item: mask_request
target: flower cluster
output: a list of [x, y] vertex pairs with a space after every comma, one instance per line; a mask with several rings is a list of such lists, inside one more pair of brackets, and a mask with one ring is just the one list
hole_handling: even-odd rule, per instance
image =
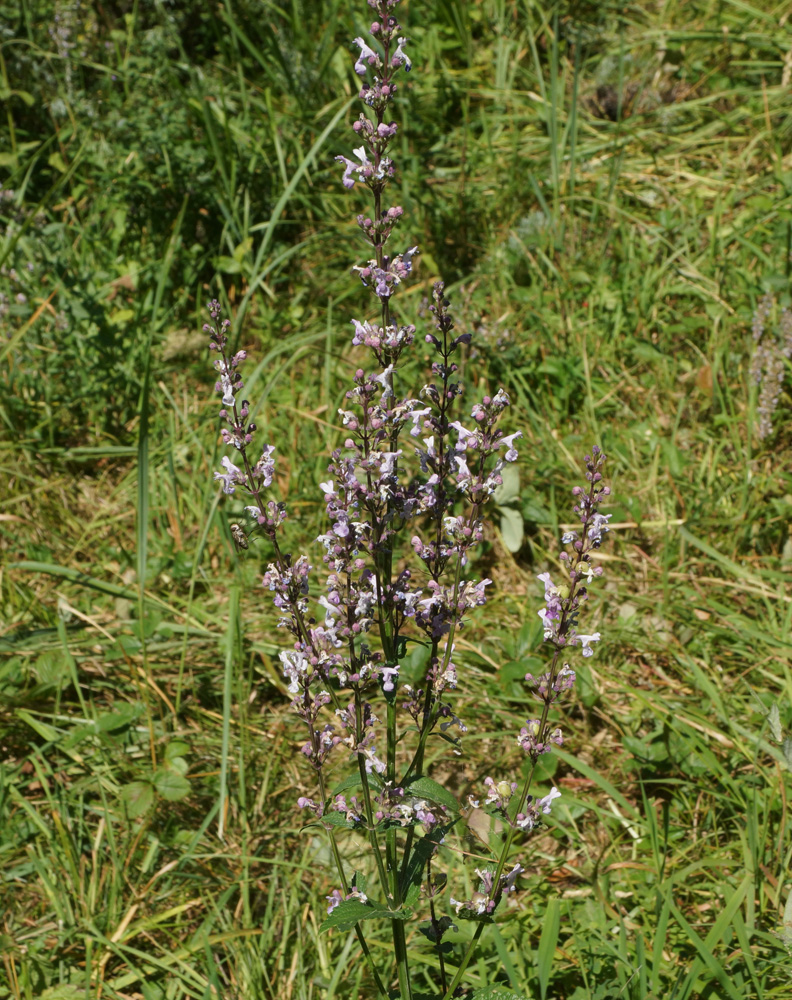
[[[598, 447], [593, 447], [591, 455], [585, 456], [587, 486], [573, 488], [574, 510], [580, 521], [581, 529], [565, 532], [561, 542], [571, 550], [561, 553], [561, 566], [566, 578], [563, 584], [556, 586], [547, 572], [538, 576], [545, 589], [545, 606], [538, 612], [544, 626], [544, 639], [555, 648], [550, 669], [537, 677], [528, 672], [524, 678], [542, 705], [540, 718], [528, 719], [517, 735], [517, 743], [535, 765], [541, 755], [552, 752], [554, 746], [563, 746], [563, 732], [548, 721], [550, 706], [575, 683], [575, 673], [567, 662], [559, 666], [562, 653], [570, 647], [581, 646], [583, 656], [593, 655], [593, 643], [600, 640], [600, 634], [583, 635], [576, 629], [581, 606], [587, 598], [587, 585], [602, 575], [602, 569], [592, 565], [592, 555], [601, 545], [609, 529], [608, 523], [611, 516], [602, 514], [598, 507], [611, 492], [602, 482], [601, 470], [606, 458]], [[467, 800], [472, 808], [482, 808], [498, 817], [509, 829], [507, 846], [517, 831], [530, 832], [551, 812], [552, 802], [562, 794], [554, 786], [546, 796], [535, 799], [528, 792], [533, 771], [531, 767], [527, 781], [518, 796], [518, 783], [485, 777], [486, 796], [483, 803], [472, 795]], [[458, 913], [485, 915], [491, 912], [489, 908], [500, 897], [491, 880], [489, 888], [483, 887], [469, 900], [456, 903]], [[507, 855], [507, 850], [503, 853], [497, 875], [503, 880], [502, 867]], [[516, 796], [517, 805], [510, 805]]]
[[756, 344], [751, 365], [751, 379], [759, 388], [757, 407], [757, 434], [760, 439], [768, 437], [772, 430], [772, 417], [780, 399], [785, 373], [786, 362], [792, 359], [792, 309], [785, 307], [780, 311], [774, 332], [767, 331], [767, 325], [775, 310], [775, 297], [768, 292], [760, 300], [754, 313], [751, 333]]
[[488, 869], [483, 870], [475, 869], [480, 881], [479, 888], [469, 900], [459, 901], [451, 897], [450, 902], [455, 908], [458, 916], [488, 916], [493, 913], [503, 895], [515, 891], [517, 879], [525, 870], [518, 862], [509, 873], [501, 874], [496, 883], [494, 872]]
[[[364, 79], [360, 93], [365, 109], [353, 126], [357, 144], [350, 157], [340, 156], [342, 186], [369, 191], [374, 207], [356, 220], [370, 247], [365, 263], [353, 268], [372, 295], [372, 316], [351, 319], [354, 368], [338, 416], [344, 432], [319, 489], [328, 521], [317, 541], [326, 571], [320, 592], [312, 594], [310, 560], [281, 551], [278, 530], [287, 514], [284, 503], [272, 494], [276, 481], [275, 448], [266, 444], [257, 459], [251, 456], [255, 434], [241, 372], [247, 354], [229, 349], [230, 326], [216, 301], [209, 303], [211, 348], [214, 352], [223, 441], [232, 450], [214, 476], [224, 494], [244, 494], [247, 514], [272, 548], [273, 557], [263, 578], [290, 641], [279, 654], [286, 689], [308, 735], [300, 750], [313, 769], [319, 793], [297, 802], [331, 833], [337, 826], [357, 829], [368, 838], [387, 909], [398, 913], [410, 888], [420, 888], [432, 909], [431, 929], [442, 969], [442, 936], [453, 926], [449, 917], [436, 918], [433, 889], [446, 879], [431, 866], [452, 820], [447, 793], [427, 777], [425, 759], [429, 737], [440, 737], [456, 749], [466, 727], [454, 712], [453, 693], [465, 671], [454, 639], [474, 609], [485, 605], [491, 580], [470, 574], [472, 555], [483, 537], [485, 507], [502, 481], [503, 467], [517, 461], [520, 431], [504, 432], [499, 424], [511, 401], [502, 388], [461, 408], [460, 355], [472, 341], [469, 331], [457, 335], [443, 281], [435, 282], [428, 314], [433, 328], [423, 336], [433, 355], [428, 381], [413, 395], [402, 386], [403, 356], [415, 343], [416, 326], [397, 316], [398, 292], [419, 259], [416, 245], [388, 252], [404, 210], [384, 201], [396, 168], [390, 150], [399, 127], [387, 117], [400, 75], [412, 69], [405, 38], [393, 13], [400, 0], [367, 0], [376, 15], [369, 42], [357, 37], [354, 71]], [[590, 489], [575, 491], [581, 530], [564, 537], [572, 555], [562, 556], [567, 582], [557, 587], [545, 573], [544, 637], [556, 648], [552, 666], [537, 680], [527, 677], [545, 705], [539, 719], [529, 720], [517, 740], [533, 761], [562, 741], [560, 730], [547, 727], [548, 706], [574, 682], [574, 672], [557, 662], [562, 649], [579, 645], [588, 656], [600, 634], [584, 635], [577, 630], [578, 611], [591, 581], [602, 572], [590, 562], [608, 529], [608, 517], [597, 510], [608, 489], [600, 485], [603, 456], [596, 448], [586, 463]], [[559, 794], [557, 789], [534, 801], [526, 785], [486, 778], [486, 806], [506, 820], [511, 832], [495, 869], [481, 868], [479, 890], [469, 901], [450, 900], [459, 915], [488, 920], [504, 895], [514, 891], [523, 869], [518, 863], [506, 872], [512, 834], [534, 828]], [[350, 901], [366, 902], [365, 885], [348, 890], [335, 840], [334, 854], [342, 887], [328, 896], [328, 913]], [[401, 990], [407, 995], [409, 980], [402, 918], [391, 921]], [[427, 648], [426, 665], [416, 684], [404, 662], [409, 641]], [[334, 793], [326, 783], [330, 765], [348, 762], [355, 770]], [[447, 991], [452, 996], [465, 969], [465, 960]], [[352, 783], [361, 789], [354, 796], [344, 792]]]

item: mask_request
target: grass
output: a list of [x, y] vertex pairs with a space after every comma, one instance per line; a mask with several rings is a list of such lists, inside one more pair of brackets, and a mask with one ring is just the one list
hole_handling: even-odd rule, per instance
[[[364, 12], [328, 1], [318, 6], [201, 5], [189, 31], [169, 9], [144, 1], [126, 11], [70, 13], [75, 48], [61, 51], [47, 32], [54, 7], [25, 4], [0, 41], [4, 87], [19, 92], [7, 101], [2, 185], [16, 191], [0, 256], [27, 281], [23, 306], [7, 273], [0, 463], [0, 693], [3, 998], [362, 998], [372, 995], [354, 934], [318, 934], [329, 878], [327, 845], [296, 813], [295, 798], [313, 792], [277, 666], [278, 637], [258, 584], [267, 554], [260, 542], [240, 561], [210, 477], [218, 462], [214, 405], [198, 315], [205, 299], [218, 290], [236, 313], [236, 334], [258, 361], [248, 385], [263, 434], [281, 445], [278, 485], [291, 504], [290, 545], [302, 549], [322, 524], [317, 494], [351, 360], [345, 325], [364, 300], [347, 272], [358, 251], [351, 219], [359, 206], [341, 190], [333, 155], [346, 150], [353, 87], [347, 41], [362, 30]], [[464, 373], [471, 388], [504, 384], [513, 396], [512, 422], [526, 434], [520, 502], [526, 542], [511, 556], [493, 525], [478, 558], [497, 592], [459, 641], [465, 658], [458, 713], [471, 727], [453, 777], [438, 752], [435, 765], [464, 797], [499, 761], [504, 775], [522, 765], [513, 739], [530, 705], [516, 679], [540, 661], [535, 574], [553, 565], [580, 453], [597, 440], [610, 456], [616, 537], [604, 557], [608, 580], [589, 612], [606, 641], [581, 670], [553, 780], [565, 796], [549, 827], [521, 853], [531, 885], [488, 937], [469, 979], [563, 999], [789, 998], [790, 774], [768, 713], [775, 702], [784, 736], [792, 729], [790, 397], [783, 393], [772, 439], [756, 441], [750, 367], [750, 314], [764, 290], [789, 302], [792, 183], [788, 91], [792, 30], [781, 4], [713, 3], [559, 7], [480, 1], [405, 7], [415, 68], [402, 100], [401, 199], [424, 256], [403, 308], [414, 315], [437, 273], [448, 278], [460, 323], [480, 332]], [[474, 863], [448, 851], [449, 881], [462, 887]], [[413, 938], [419, 991], [434, 956]], [[486, 831], [470, 831], [459, 850], [476, 858]], [[461, 923], [449, 961], [458, 960], [469, 931]]]

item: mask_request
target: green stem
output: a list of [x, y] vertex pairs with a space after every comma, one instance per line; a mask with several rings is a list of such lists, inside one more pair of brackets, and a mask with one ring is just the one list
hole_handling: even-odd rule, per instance
[[[368, 963], [378, 991], [379, 996], [387, 998], [388, 993], [375, 965], [360, 925], [355, 926], [356, 935], [364, 955]], [[328, 829], [331, 848], [344, 895], [349, 895], [349, 886], [344, 873], [342, 861], [333, 829]], [[318, 779], [322, 801], [326, 803], [326, 792], [323, 777], [319, 770]]]
[[[383, 862], [377, 834], [374, 825], [370, 788], [363, 755], [357, 754], [363, 792], [369, 841], [374, 854], [382, 890], [385, 896], [389, 897], [389, 888], [387, 874]], [[362, 709], [359, 690], [355, 688], [356, 714], [356, 738], [359, 744], [363, 739], [362, 729]]]

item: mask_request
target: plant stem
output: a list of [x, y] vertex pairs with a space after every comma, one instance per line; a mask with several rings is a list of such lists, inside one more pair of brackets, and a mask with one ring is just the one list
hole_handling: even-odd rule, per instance
[[[356, 924], [354, 929], [364, 955], [368, 963], [380, 996], [387, 998], [388, 994], [375, 965], [360, 925]], [[344, 894], [348, 896], [349, 886], [344, 871], [334, 831], [330, 828], [328, 832], [335, 863]], [[326, 791], [322, 774], [318, 771], [318, 780], [322, 801], [326, 803]]]

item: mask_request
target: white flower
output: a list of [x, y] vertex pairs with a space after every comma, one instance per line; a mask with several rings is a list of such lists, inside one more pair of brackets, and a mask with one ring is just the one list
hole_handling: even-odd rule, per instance
[[600, 633], [597, 632], [590, 635], [579, 635], [575, 638], [579, 640], [583, 647], [582, 654], [584, 657], [588, 657], [592, 656], [594, 652], [590, 644], [600, 641]]
[[412, 65], [411, 60], [401, 47], [408, 41], [405, 37], [398, 37], [398, 46], [392, 57], [393, 61], [399, 60], [404, 66], [406, 72], [410, 72]]
[[369, 47], [362, 37], [358, 37], [354, 39], [354, 44], [358, 45], [361, 50], [354, 67], [356, 74], [360, 76], [364, 76], [367, 69], [367, 61], [372, 58], [379, 61], [379, 58], [374, 50]]
[[308, 660], [302, 652], [295, 650], [288, 650], [279, 652], [279, 657], [282, 663], [284, 675], [289, 682], [288, 689], [290, 693], [295, 695], [299, 693], [299, 684], [300, 678], [308, 672]]
[[538, 799], [535, 805], [543, 813], [548, 815], [551, 811], [551, 805], [554, 800], [561, 797], [561, 793], [554, 785], [545, 797]]
[[243, 480], [244, 476], [241, 470], [234, 465], [226, 455], [222, 460], [222, 465], [226, 470], [226, 474], [214, 472], [214, 480], [223, 482], [222, 489], [225, 494], [233, 494], [235, 490], [234, 482]]
[[381, 402], [384, 402], [393, 396], [393, 390], [389, 380], [392, 376], [395, 367], [391, 364], [379, 375], [373, 377], [373, 381], [381, 385], [383, 389], [383, 393], [381, 397]]
[[514, 433], [501, 439], [498, 445], [499, 448], [504, 446], [508, 449], [504, 457], [507, 462], [514, 462], [518, 457], [518, 453], [513, 444], [514, 440], [522, 437], [522, 431], [517, 431]]

